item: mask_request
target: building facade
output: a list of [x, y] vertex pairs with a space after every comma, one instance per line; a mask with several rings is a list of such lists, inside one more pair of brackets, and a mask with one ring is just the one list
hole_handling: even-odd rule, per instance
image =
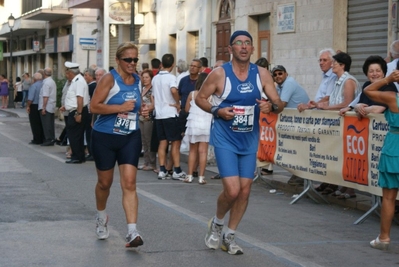
[[[397, 38], [398, 26], [397, 17], [397, 0], [382, 1], [376, 0], [132, 0], [108, 0], [29, 0], [13, 1], [5, 0], [0, 12], [2, 18], [7, 18], [11, 12], [17, 20], [13, 32], [13, 54], [14, 60], [13, 77], [19, 76], [24, 72], [32, 72], [50, 65], [59, 76], [63, 75], [63, 63], [67, 60], [74, 61], [85, 67], [92, 64], [106, 68], [115, 65], [115, 52], [118, 44], [130, 40], [134, 41], [139, 49], [139, 63], [149, 62], [154, 57], [161, 58], [164, 53], [173, 53], [177, 62], [180, 58], [189, 62], [194, 58], [207, 57], [211, 67], [218, 59], [229, 60], [228, 46], [231, 33], [236, 30], [248, 30], [254, 38], [255, 51], [251, 58], [252, 63], [260, 57], [266, 57], [272, 65], [284, 65], [289, 73], [305, 88], [312, 99], [315, 94], [322, 76], [318, 65], [318, 53], [321, 49], [329, 47], [350, 53], [353, 60], [351, 71], [360, 81], [366, 81], [360, 67], [369, 55], [388, 56], [389, 44]], [[7, 21], [3, 21], [0, 31], [0, 38], [3, 42], [3, 59], [0, 70], [9, 74], [10, 62], [9, 44], [10, 32]]]

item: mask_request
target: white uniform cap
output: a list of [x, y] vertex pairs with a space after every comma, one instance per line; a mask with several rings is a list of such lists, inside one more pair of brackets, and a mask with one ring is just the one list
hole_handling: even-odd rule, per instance
[[75, 63], [67, 61], [65, 63], [65, 67], [69, 69], [75, 69], [79, 68], [79, 64], [77, 63]]

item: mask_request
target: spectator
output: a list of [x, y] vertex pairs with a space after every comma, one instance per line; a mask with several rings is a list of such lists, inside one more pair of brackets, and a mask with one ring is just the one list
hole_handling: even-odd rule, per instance
[[277, 93], [278, 92], [283, 103], [286, 108], [297, 108], [298, 104], [306, 102], [306, 103], [310, 100], [305, 90], [296, 82], [294, 78], [288, 75], [284, 66], [278, 65], [273, 68], [272, 73], [274, 80], [276, 84]]
[[[385, 75], [389, 76], [395, 69], [396, 71], [397, 63], [399, 60], [399, 40], [396, 40], [392, 42], [390, 46], [390, 58], [392, 58], [392, 61], [387, 64], [387, 74]], [[399, 83], [398, 83], [395, 81], [394, 83], [398, 91], [399, 91]]]
[[[91, 147], [91, 137], [92, 127], [91, 123], [93, 118], [92, 119], [92, 114], [90, 110], [90, 103], [89, 101], [88, 108], [88, 112], [87, 120], [85, 123], [85, 130], [86, 150], [87, 150], [86, 161], [92, 161], [94, 160], [92, 156]], [[88, 90], [90, 99], [91, 99], [94, 93], [94, 91], [97, 85], [95, 74], [95, 70], [90, 68], [85, 70], [84, 74], [84, 78], [88, 85]]]
[[156, 114], [155, 121], [159, 140], [158, 155], [160, 170], [158, 174], [158, 179], [167, 179], [166, 160], [167, 156], [166, 151], [170, 141], [171, 145], [171, 154], [173, 162], [173, 170], [172, 179], [179, 180], [183, 180], [187, 174], [181, 170], [180, 163], [180, 148], [182, 136], [178, 118], [180, 110], [180, 106], [179, 95], [176, 82], [176, 77], [170, 73], [174, 65], [174, 58], [172, 54], [165, 54], [162, 58], [162, 65], [163, 69], [154, 77], [152, 81], [154, 101], [155, 110]]
[[[27, 99], [29, 91], [29, 87], [31, 86], [32, 82], [31, 78], [30, 77], [29, 73], [24, 73], [22, 77], [23, 79], [22, 84], [22, 88], [23, 96], [21, 108], [25, 108], [25, 106]], [[42, 74], [43, 76], [43, 73]]]
[[42, 124], [41, 119], [41, 115], [38, 108], [40, 91], [43, 83], [42, 79], [43, 77], [41, 73], [38, 72], [33, 75], [33, 83], [30, 88], [27, 100], [26, 110], [29, 115], [29, 121], [33, 137], [33, 139], [28, 143], [37, 145], [42, 144], [44, 140], [44, 136]]
[[55, 120], [54, 113], [56, 105], [56, 100], [57, 88], [55, 82], [52, 78], [52, 68], [44, 68], [44, 77], [42, 87], [40, 91], [39, 98], [39, 103], [38, 108], [41, 114], [41, 118], [44, 136], [46, 138], [41, 146], [53, 146], [55, 142]]
[[14, 97], [15, 95], [14, 102], [15, 104], [19, 102], [22, 104], [23, 95], [22, 90], [22, 81], [20, 77], [17, 77], [16, 79], [16, 83], [14, 85]]
[[[322, 80], [320, 84], [314, 100], [316, 102], [326, 101], [327, 97], [329, 97], [334, 88], [337, 78], [336, 74], [332, 70], [332, 65], [333, 57], [335, 54], [334, 50], [330, 48], [320, 50], [319, 55], [319, 65], [321, 70], [323, 74]], [[301, 113], [304, 110], [315, 107], [309, 102], [307, 103], [300, 103], [297, 108]]]
[[388, 123], [390, 128], [385, 137], [382, 149], [380, 154], [378, 167], [379, 171], [378, 184], [382, 189], [382, 202], [381, 213], [380, 232], [376, 239], [375, 239], [370, 242], [370, 246], [376, 249], [385, 250], [389, 248], [390, 242], [390, 231], [395, 209], [395, 199], [396, 201], [399, 185], [399, 171], [398, 167], [399, 155], [399, 151], [398, 147], [399, 139], [398, 131], [399, 127], [399, 109], [397, 92], [378, 91], [380, 88], [385, 85], [399, 80], [399, 71], [395, 69], [388, 77], [372, 83], [367, 87], [365, 88], [364, 93], [373, 101], [386, 104], [389, 107], [385, 110], [384, 115]]
[[151, 60], [151, 67], [153, 72], [153, 76], [157, 75], [160, 70], [161, 65], [161, 61], [157, 58], [155, 58]]
[[0, 75], [0, 95], [2, 99], [2, 109], [6, 109], [8, 104], [8, 96], [9, 92], [8, 87], [9, 82], [5, 77], [5, 75]]
[[[333, 71], [337, 76], [334, 88], [331, 95], [318, 102], [311, 101], [310, 105], [319, 109], [330, 110], [340, 110], [340, 109], [348, 106], [361, 92], [361, 88], [359, 83], [356, 78], [349, 74], [350, 69], [352, 61], [350, 56], [344, 52], [340, 52], [333, 56], [333, 61], [332, 65]], [[323, 183], [315, 189], [325, 196], [336, 191], [338, 187], [337, 185]]]
[[79, 164], [85, 162], [84, 136], [85, 126], [87, 121], [89, 98], [88, 85], [80, 73], [79, 64], [67, 61], [65, 64], [66, 70], [71, 76], [71, 84], [67, 92], [65, 100], [65, 108], [69, 113], [67, 123], [67, 133], [72, 152], [71, 159], [65, 162], [69, 164]]
[[[365, 117], [370, 113], [381, 113], [385, 111], [388, 105], [377, 103], [368, 98], [363, 91], [349, 106], [340, 110], [340, 114], [343, 115], [350, 110], [354, 110], [360, 120]], [[387, 66], [386, 62], [382, 57], [378, 56], [371, 56], [366, 59], [363, 65], [363, 71], [369, 80], [363, 84], [362, 91], [369, 85], [384, 78], [387, 71]], [[353, 188], [346, 187], [342, 187], [338, 190], [331, 194], [339, 199], [346, 199], [356, 197], [355, 192]], [[397, 92], [396, 88], [392, 82], [390, 84], [382, 86], [378, 91], [386, 91]]]
[[188, 138], [190, 146], [189, 150], [188, 167], [188, 174], [184, 181], [190, 184], [193, 180], [193, 173], [199, 163], [199, 179], [198, 184], [206, 184], [205, 176], [205, 170], [207, 162], [208, 146], [210, 134], [210, 130], [212, 118], [212, 114], [206, 112], [199, 108], [195, 103], [195, 99], [198, 94], [198, 92], [202, 85], [208, 74], [204, 72], [199, 74], [195, 86], [195, 90], [189, 94], [185, 108], [186, 112], [190, 114], [187, 119], [187, 128], [185, 134]]
[[179, 85], [180, 81], [183, 77], [187, 76], [191, 73], [189, 73], [189, 68], [186, 61], [184, 60], [179, 60], [177, 66], [177, 72], [180, 74], [177, 77], [177, 85]]
[[143, 102], [142, 106], [149, 110], [150, 114], [147, 118], [141, 115], [140, 114], [139, 120], [143, 150], [144, 164], [138, 167], [139, 170], [150, 171], [156, 169], [156, 153], [151, 151], [151, 142], [154, 122], [153, 121], [152, 111], [154, 110], [153, 98], [152, 93], [152, 82], [153, 74], [151, 70], [148, 69], [143, 71], [141, 75], [142, 87], [141, 94]]
[[208, 74], [212, 71], [212, 69], [208, 67], [208, 59], [205, 57], [201, 57], [200, 59], [202, 67], [201, 68], [200, 72], [204, 72]]
[[263, 57], [260, 58], [254, 63], [259, 66], [267, 69], [268, 71], [269, 69], [269, 63], [267, 59]]

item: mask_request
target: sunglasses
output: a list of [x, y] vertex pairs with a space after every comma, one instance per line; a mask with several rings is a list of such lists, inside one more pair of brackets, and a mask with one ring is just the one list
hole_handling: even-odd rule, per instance
[[285, 73], [281, 72], [276, 72], [272, 75], [274, 76], [272, 77], [281, 76]]
[[122, 58], [120, 59], [127, 63], [133, 63], [131, 62], [137, 63], [139, 60], [139, 58], [135, 57], [137, 58]]
[[243, 45], [248, 46], [250, 46], [252, 44], [251, 41], [247, 40], [246, 41], [238, 40], [234, 42], [233, 41], [232, 45], [243, 46]]

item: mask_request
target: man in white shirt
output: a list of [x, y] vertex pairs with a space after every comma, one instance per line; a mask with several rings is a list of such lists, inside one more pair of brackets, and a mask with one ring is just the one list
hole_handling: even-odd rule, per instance
[[39, 98], [38, 109], [41, 115], [41, 120], [43, 129], [44, 137], [44, 141], [40, 146], [53, 146], [55, 142], [55, 125], [54, 112], [56, 104], [56, 96], [57, 88], [55, 83], [51, 76], [52, 76], [52, 68], [44, 68], [44, 78], [42, 87], [39, 94]]
[[88, 112], [88, 104], [90, 99], [89, 97], [88, 86], [79, 69], [79, 64], [70, 62], [65, 62], [65, 66], [69, 75], [71, 75], [71, 84], [67, 92], [65, 99], [65, 108], [69, 113], [67, 123], [67, 133], [72, 152], [71, 159], [65, 162], [71, 164], [77, 164], [85, 162], [84, 136], [85, 126], [87, 122]]
[[[397, 65], [399, 60], [399, 40], [395, 40], [390, 46], [390, 53], [391, 57], [393, 60], [387, 64], [387, 70], [386, 77], [390, 75], [393, 71], [397, 69]], [[394, 82], [395, 85], [398, 91], [399, 91], [399, 84], [396, 82]]]
[[[323, 77], [315, 97], [314, 101], [317, 102], [324, 100], [331, 95], [335, 85], [335, 82], [337, 78], [336, 74], [332, 72], [332, 61], [335, 54], [334, 50], [330, 48], [320, 50], [319, 55], [319, 66], [322, 72]], [[309, 103], [300, 103], [297, 108], [300, 112], [306, 109], [313, 108]]]
[[172, 179], [179, 180], [183, 180], [187, 174], [180, 169], [180, 148], [182, 137], [179, 125], [180, 100], [175, 76], [170, 73], [174, 66], [174, 56], [171, 54], [165, 54], [162, 58], [162, 68], [152, 81], [155, 112], [155, 120], [159, 142], [158, 155], [160, 170], [158, 174], [158, 179], [168, 179], [168, 174], [165, 166], [167, 155], [166, 153], [169, 142], [171, 142], [171, 155], [174, 167], [173, 172]]

